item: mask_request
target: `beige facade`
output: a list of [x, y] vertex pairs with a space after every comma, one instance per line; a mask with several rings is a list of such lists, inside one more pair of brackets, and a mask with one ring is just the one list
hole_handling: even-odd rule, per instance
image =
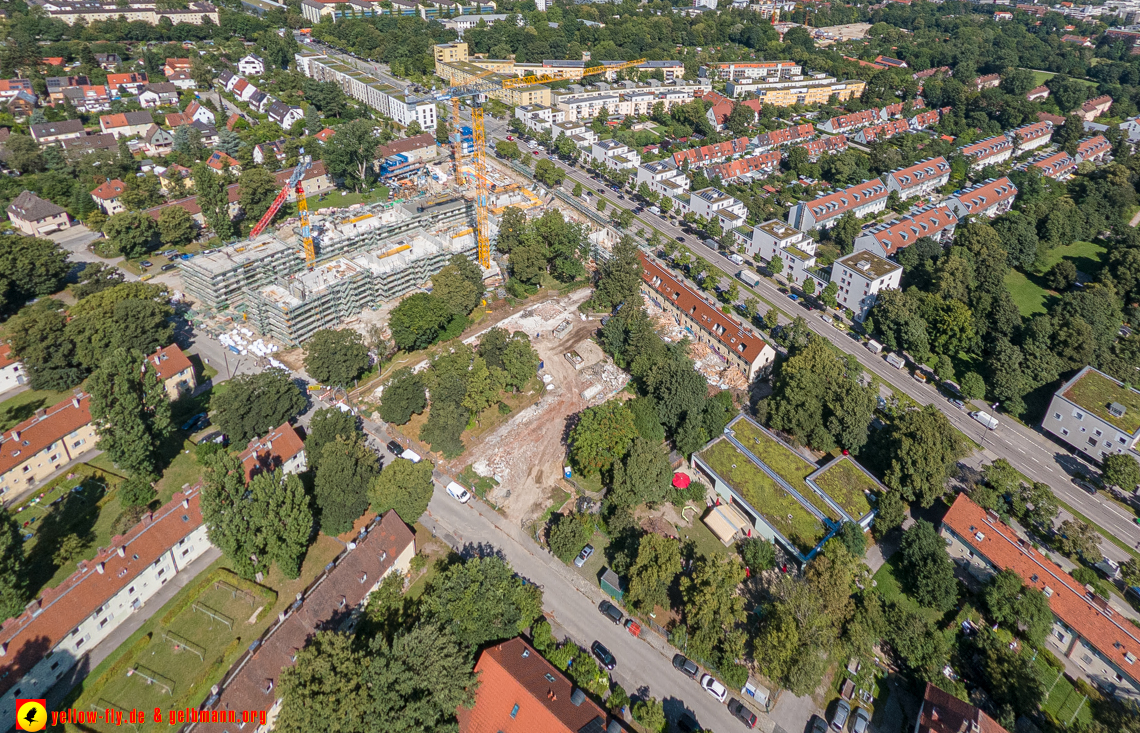
[[99, 438], [90, 417], [89, 406], [90, 398], [84, 395], [75, 397], [44, 410], [4, 434], [0, 440], [0, 495], [33, 487], [73, 460], [95, 448]]

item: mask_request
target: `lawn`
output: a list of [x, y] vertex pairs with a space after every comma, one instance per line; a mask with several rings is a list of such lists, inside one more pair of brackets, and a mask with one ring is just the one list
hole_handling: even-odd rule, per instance
[[779, 531], [803, 553], [810, 552], [826, 534], [825, 526], [785, 490], [726, 439], [719, 439], [702, 453], [701, 458], [719, 475], [741, 494], [751, 507], [762, 514], [765, 520]]
[[700, 508], [697, 512], [693, 513], [692, 527], [688, 528], [682, 526], [677, 528], [678, 534], [683, 540], [693, 542], [698, 552], [703, 555], [713, 557], [730, 555], [734, 552], [734, 548], [725, 546], [700, 519]]
[[853, 518], [857, 520], [872, 511], [868, 495], [880, 490], [879, 485], [848, 457], [845, 457], [814, 477], [813, 481], [834, 500]]
[[46, 390], [33, 390], [29, 389], [14, 396], [0, 403], [0, 432], [7, 431], [19, 423], [33, 416], [38, 409], [49, 408], [73, 395], [70, 391], [58, 392]]
[[830, 506], [807, 487], [805, 483], [806, 478], [818, 468], [766, 434], [747, 419], [739, 419], [730, 426], [738, 441], [743, 445], [756, 457], [781, 477], [831, 520], [838, 522], [839, 518]]
[[1091, 711], [1084, 695], [1077, 691], [1064, 675], [1045, 662], [1042, 655], [1051, 653], [1045, 650], [1035, 652], [1025, 645], [1022, 652], [1027, 656], [1031, 656], [1032, 662], [1045, 686], [1047, 693], [1041, 708], [1065, 726], [1076, 716], [1076, 721], [1086, 724], [1091, 722]]
[[1105, 247], [1096, 243], [1085, 241], [1076, 241], [1068, 245], [1058, 246], [1048, 251], [1042, 263], [1042, 272], [1044, 272], [1063, 259], [1067, 259], [1073, 262], [1077, 270], [1091, 276], [1100, 269], [1102, 257], [1106, 251]]
[[[1043, 85], [1056, 74], [1051, 72], [1031, 70], [1033, 74], [1034, 82], [1035, 87]], [[1075, 78], [1075, 80], [1091, 87], [1095, 87], [1097, 83], [1085, 79]]]
[[309, 210], [316, 211], [327, 208], [344, 208], [356, 204], [369, 204], [388, 201], [389, 189], [385, 186], [377, 185], [372, 192], [356, 193], [343, 193], [336, 190], [326, 193], [323, 201], [315, 197], [308, 197]]
[[[1051, 300], [1058, 295], [1046, 287], [1041, 274], [1027, 274], [1012, 268], [1005, 277], [1005, 284], [1010, 291], [1014, 301], [1023, 317], [1046, 312]], [[1081, 273], [1092, 276], [1100, 270], [1102, 257], [1106, 250], [1102, 245], [1086, 241], [1076, 241], [1071, 244], [1053, 248], [1046, 255], [1041, 265], [1041, 273], [1046, 272], [1057, 263], [1064, 259], [1070, 260]]]
[[1047, 308], [1047, 303], [1054, 295], [1021, 271], [1011, 268], [1006, 275], [1004, 281], [1022, 317], [1029, 317], [1038, 313], [1044, 313]]

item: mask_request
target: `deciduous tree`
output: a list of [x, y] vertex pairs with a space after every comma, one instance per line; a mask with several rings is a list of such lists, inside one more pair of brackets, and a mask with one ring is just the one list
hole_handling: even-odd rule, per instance
[[354, 437], [350, 439], [339, 439], [324, 445], [314, 483], [314, 493], [319, 508], [321, 530], [327, 534], [336, 535], [349, 531], [356, 519], [364, 513], [369, 504], [368, 491], [373, 480], [379, 472], [376, 455], [361, 441]]
[[343, 329], [323, 329], [316, 331], [305, 344], [304, 366], [308, 374], [320, 383], [345, 387], [349, 386], [369, 367], [370, 361], [368, 350], [360, 333], [350, 328]]
[[26, 583], [28, 577], [24, 545], [19, 526], [11, 512], [4, 511], [0, 517], [0, 616], [6, 619], [14, 617], [22, 613], [28, 600]]
[[581, 415], [578, 422], [570, 433], [570, 456], [577, 468], [588, 476], [609, 470], [613, 463], [624, 458], [637, 434], [632, 415], [620, 400], [611, 400], [600, 405], [586, 409]]
[[86, 384], [91, 397], [91, 417], [99, 435], [98, 446], [119, 466], [133, 474], [146, 475], [157, 474], [159, 456], [163, 443], [173, 432], [170, 401], [154, 367], [141, 353], [120, 348], [106, 355]]
[[945, 543], [933, 526], [925, 520], [918, 520], [912, 527], [904, 532], [900, 548], [901, 556], [907, 570], [910, 588], [916, 600], [923, 605], [945, 612], [954, 607], [957, 601], [958, 593], [957, 581], [954, 576], [954, 566], [945, 548]]
[[337, 408], [329, 407], [315, 411], [309, 425], [305, 442], [305, 448], [308, 465], [312, 470], [318, 468], [324, 445], [335, 441], [338, 437], [345, 440], [364, 439], [358, 417], [348, 412], [343, 412]]
[[426, 407], [427, 403], [423, 378], [419, 375], [413, 373], [409, 367], [395, 371], [385, 386], [381, 396], [380, 411], [382, 419], [393, 424], [402, 425], [408, 422], [413, 414], [421, 414]]
[[433, 492], [432, 465], [429, 461], [414, 462], [401, 458], [397, 458], [382, 469], [369, 488], [369, 497], [373, 510], [378, 514], [382, 514], [389, 510], [395, 510], [401, 519], [408, 524], [414, 524], [426, 510]]
[[524, 584], [507, 562], [495, 556], [473, 558], [449, 567], [434, 578], [423, 596], [422, 607], [423, 617], [453, 633], [465, 647], [473, 649], [493, 641], [512, 638], [531, 626], [542, 614], [542, 592], [533, 584]]
[[306, 399], [287, 371], [273, 368], [259, 373], [238, 375], [227, 382], [227, 390], [213, 395], [209, 406], [213, 421], [228, 437], [232, 445], [243, 446], [254, 437], [265, 434], [300, 413], [306, 405]]
[[392, 312], [389, 319], [389, 324], [395, 344], [402, 350], [411, 351], [422, 349], [436, 342], [454, 316], [447, 302], [440, 298], [428, 293], [416, 293], [403, 300]]
[[681, 558], [679, 545], [675, 540], [650, 532], [641, 540], [636, 560], [628, 573], [628, 590], [625, 599], [632, 607], [645, 614], [653, 613], [656, 607], [669, 608], [668, 593], [670, 587], [681, 570]]
[[156, 222], [145, 213], [134, 211], [123, 211], [108, 218], [101, 228], [104, 234], [113, 244], [116, 250], [124, 256], [131, 259], [142, 257], [154, 249], [157, 230]]

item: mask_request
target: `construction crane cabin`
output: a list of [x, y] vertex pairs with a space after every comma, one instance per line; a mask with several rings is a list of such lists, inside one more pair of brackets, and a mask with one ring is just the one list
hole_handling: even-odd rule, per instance
[[282, 206], [291, 191], [295, 192], [300, 224], [300, 231], [306, 266], [310, 269], [314, 266], [316, 259], [315, 246], [311, 232], [307, 200], [303, 185], [304, 174], [311, 168], [311, 156], [305, 154], [303, 147], [300, 151], [300, 158], [289, 180], [282, 188], [266, 212], [251, 231], [250, 240], [254, 239], [261, 234]]

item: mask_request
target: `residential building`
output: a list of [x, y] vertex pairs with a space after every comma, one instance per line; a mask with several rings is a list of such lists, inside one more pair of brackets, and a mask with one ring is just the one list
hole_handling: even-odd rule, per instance
[[1042, 85], [1030, 90], [1026, 95], [1027, 101], [1041, 101], [1048, 98], [1050, 94], [1050, 89], [1046, 86]]
[[259, 56], [255, 54], [250, 54], [240, 59], [237, 66], [239, 74], [246, 76], [260, 76], [264, 74], [266, 69], [264, 60]]
[[168, 154], [172, 151], [174, 138], [172, 133], [155, 125], [151, 125], [143, 135], [142, 140], [144, 149], [148, 155], [157, 156], [164, 156]]
[[879, 111], [872, 109], [860, 112], [834, 117], [819, 125], [820, 129], [832, 134], [851, 131], [880, 121]]
[[5, 104], [18, 95], [21, 91], [33, 94], [35, 93], [30, 79], [23, 79], [18, 78], [14, 79], [0, 80], [0, 102]]
[[888, 67], [897, 68], [909, 68], [905, 61], [880, 55], [874, 59], [874, 63], [882, 64]]
[[198, 121], [194, 121], [188, 125], [198, 131], [201, 137], [201, 141], [204, 146], [209, 147], [216, 145], [219, 141], [217, 129], [213, 125]]
[[979, 507], [964, 493], [960, 493], [943, 519], [939, 533], [946, 539], [949, 556], [972, 575], [983, 582], [999, 571], [1014, 571], [1025, 585], [1046, 595], [1053, 617], [1053, 624], [1044, 648], [1062, 657], [1070, 674], [1079, 674], [1108, 694], [1135, 699], [1140, 696], [1140, 631], [1089, 586], [1081, 584], [1002, 521], [996, 513]]
[[139, 104], [145, 108], [152, 108], [160, 106], [178, 105], [180, 94], [179, 89], [173, 83], [167, 82], [147, 84], [139, 96]]
[[1016, 141], [1018, 154], [1046, 145], [1050, 142], [1053, 130], [1052, 124], [1047, 121], [1040, 121], [1035, 123], [1027, 124], [1010, 131], [1009, 135]]
[[1071, 177], [1077, 167], [1078, 161], [1063, 151], [1058, 152], [1041, 158], [1034, 162], [1029, 166], [1039, 170], [1043, 176], [1056, 180], [1066, 180]]
[[256, 165], [262, 165], [269, 161], [270, 163], [283, 164], [286, 158], [286, 154], [284, 148], [285, 140], [281, 139], [276, 141], [260, 143], [255, 146], [253, 152], [253, 159]]
[[1017, 189], [1007, 176], [997, 179], [989, 179], [968, 189], [956, 192], [942, 202], [953, 210], [960, 220], [970, 216], [983, 216], [991, 219], [1010, 210], [1017, 194]]
[[638, 169], [636, 175], [636, 184], [646, 183], [652, 192], [665, 196], [674, 197], [683, 193], [689, 189], [690, 181], [683, 171], [670, 159], [664, 159], [642, 164]]
[[187, 122], [199, 122], [210, 125], [216, 125], [216, 118], [213, 111], [203, 106], [196, 100], [190, 102], [182, 113]]
[[812, 124], [802, 124], [779, 129], [758, 135], [753, 142], [762, 151], [770, 150], [777, 147], [810, 140], [815, 136], [815, 130]]
[[[327, 171], [324, 161], [316, 160], [302, 176], [301, 185], [306, 198], [314, 198], [333, 190], [335, 186]], [[288, 183], [296, 167], [290, 167], [274, 173], [275, 185], [282, 188]], [[296, 202], [296, 194], [294, 189], [286, 197], [287, 202], [292, 203]]]
[[779, 169], [782, 156], [781, 151], [770, 151], [757, 156], [746, 157], [729, 162], [710, 166], [705, 171], [708, 178], [719, 178], [723, 181], [731, 181], [741, 177], [761, 178]]
[[69, 139], [62, 141], [61, 145], [67, 157], [73, 160], [80, 155], [102, 151], [116, 151], [118, 146], [115, 137], [108, 133], [99, 133], [79, 138]]
[[97, 435], [90, 414], [90, 396], [78, 392], [73, 398], [66, 399], [49, 408], [41, 408], [32, 416], [0, 435], [0, 495], [30, 488], [53, 476], [58, 470], [96, 447]]
[[434, 161], [440, 154], [441, 148], [437, 142], [433, 133], [427, 132], [417, 135], [397, 140], [380, 147], [377, 151], [377, 157], [379, 161], [395, 156], [404, 156], [410, 161]]
[[326, 127], [319, 132], [314, 136], [319, 142], [324, 143], [328, 142], [336, 133], [334, 129]]
[[201, 0], [192, 0], [181, 7], [158, 8], [156, 3], [148, 0], [128, 0], [124, 3], [117, 0], [29, 0], [29, 4], [42, 7], [48, 17], [61, 20], [71, 26], [80, 20], [88, 24], [99, 21], [112, 21], [124, 19], [130, 22], [142, 22], [157, 26], [164, 18], [175, 25], [183, 23], [201, 25], [208, 21], [217, 26], [220, 20], [216, 6]]
[[[303, 110], [299, 107], [288, 105], [279, 101], [275, 101], [268, 106], [266, 113], [270, 121], [274, 122], [284, 129], [287, 130], [291, 129], [294, 124], [304, 118]], [[431, 129], [435, 129], [433, 124]]]
[[865, 82], [858, 80], [839, 81], [824, 74], [813, 74], [807, 78], [793, 78], [788, 80], [770, 81], [745, 79], [738, 81], [729, 81], [726, 86], [726, 91], [730, 97], [737, 98], [749, 94], [755, 94], [757, 99], [764, 105], [778, 106], [807, 105], [841, 102], [860, 96], [865, 89]]
[[664, 82], [670, 82], [676, 79], [682, 78], [684, 74], [684, 66], [683, 62], [675, 60], [661, 60], [657, 61], [648, 61], [636, 67], [638, 71], [652, 73], [662, 72]]
[[28, 377], [23, 362], [14, 356], [9, 345], [5, 343], [0, 343], [0, 394], [27, 383]]
[[888, 173], [886, 179], [888, 192], [894, 191], [898, 193], [900, 198], [904, 200], [914, 197], [927, 195], [939, 189], [949, 181], [951, 167], [944, 157], [938, 156]]
[[219, 150], [214, 150], [204, 163], [214, 172], [220, 174], [224, 173], [228, 171], [235, 175], [240, 174], [241, 170], [240, 163], [234, 158], [223, 151]]
[[911, 129], [908, 121], [899, 119], [866, 127], [858, 131], [855, 135], [855, 141], [864, 144], [869, 144], [885, 140], [898, 135], [909, 132]]
[[32, 115], [36, 108], [37, 102], [37, 98], [34, 94], [24, 91], [20, 91], [5, 104], [5, 110], [18, 120], [23, 120]]
[[125, 182], [118, 179], [112, 179], [102, 183], [91, 191], [91, 196], [98, 207], [108, 216], [127, 211], [126, 206], [121, 203], [120, 197], [127, 189]]
[[883, 290], [899, 289], [903, 267], [870, 251], [858, 251], [837, 260], [832, 264], [830, 282], [836, 283], [838, 287], [836, 298], [840, 308], [852, 310], [855, 320], [862, 322], [877, 299], [877, 294]]
[[979, 91], [989, 88], [996, 88], [1000, 83], [1000, 74], [994, 73], [978, 76], [975, 80], [975, 89]]
[[232, 92], [233, 88], [242, 77], [227, 70], [222, 70], [218, 75], [216, 80], [217, 86], [228, 92]]
[[169, 78], [173, 74], [180, 71], [185, 72], [190, 72], [192, 67], [190, 59], [188, 58], [166, 58], [163, 70], [163, 75]]
[[1102, 135], [1098, 135], [1083, 140], [1078, 144], [1077, 153], [1077, 158], [1082, 162], [1099, 162], [1103, 160], [1111, 153], [1112, 147], [1111, 143]]
[[142, 135], [154, 122], [150, 112], [130, 112], [100, 116], [100, 132], [112, 134], [116, 140], [123, 137], [137, 137]]
[[167, 168], [158, 175], [162, 191], [168, 195], [179, 193], [192, 189], [194, 184], [191, 169], [177, 164], [173, 164]]
[[113, 99], [117, 99], [124, 95], [129, 96], [137, 96], [149, 82], [146, 72], [130, 73], [113, 73], [107, 75], [107, 85]]
[[763, 61], [761, 62], [733, 62], [713, 63], [702, 65], [698, 70], [698, 75], [703, 78], [738, 81], [746, 79], [755, 79], [772, 80], [800, 76], [802, 72], [802, 66], [794, 61]]
[[195, 90], [199, 86], [192, 76], [189, 71], [177, 71], [167, 76], [167, 81], [172, 84], [177, 88], [181, 90]]
[[113, 545], [98, 550], [94, 558], [78, 562], [78, 569], [58, 585], [43, 591], [20, 615], [6, 622], [0, 634], [0, 648], [6, 652], [0, 659], [0, 713], [10, 719], [17, 713], [16, 700], [28, 697], [41, 698], [77, 665], [85, 675], [93, 665], [87, 655], [157, 594], [163, 586], [211, 548], [199, 508], [199, 488], [176, 492], [165, 506], [143, 515], [142, 521], [113, 538]]
[[1096, 45], [1087, 37], [1079, 36], [1071, 34], [1066, 34], [1061, 37], [1061, 42], [1075, 44], [1085, 48], [1092, 48]]
[[110, 71], [117, 67], [121, 62], [121, 59], [119, 55], [114, 53], [94, 53], [95, 60], [104, 71]]
[[950, 77], [953, 75], [952, 71], [949, 67], [943, 66], [917, 72], [912, 75], [914, 79], [919, 81], [920, 83], [926, 79], [934, 76], [940, 74]]
[[916, 131], [926, 129], [939, 123], [943, 110], [935, 109], [920, 112], [908, 120], [910, 129]]
[[41, 145], [46, 145], [59, 143], [65, 140], [84, 137], [86, 133], [82, 121], [78, 120], [66, 120], [58, 122], [50, 122], [30, 125], [30, 134], [34, 141]]
[[193, 366], [184, 353], [176, 343], [158, 350], [146, 358], [149, 364], [154, 368], [159, 379], [163, 384], [169, 400], [175, 401], [185, 394], [191, 393], [197, 386], [196, 378]]
[[788, 223], [798, 229], [805, 231], [832, 226], [843, 214], [850, 212], [855, 216], [861, 218], [885, 209], [888, 196], [887, 186], [880, 179], [872, 179], [843, 190], [825, 195], [811, 201], [798, 203], [789, 210]]
[[1003, 162], [1011, 157], [1014, 151], [1014, 142], [1005, 135], [999, 135], [959, 148], [960, 153], [971, 160], [971, 170], [979, 170], [989, 165], [993, 165]]
[[574, 83], [566, 90], [548, 91], [548, 101], [536, 100], [533, 104], [544, 104], [562, 112], [566, 121], [594, 119], [604, 107], [608, 114], [629, 116], [649, 115], [656, 104], [660, 103], [666, 111], [675, 106], [691, 102], [702, 92], [708, 90], [710, 83], [706, 81], [689, 81], [677, 79], [664, 84], [656, 80], [640, 83], [630, 81], [613, 84], [598, 82], [585, 87]]
[[67, 87], [62, 90], [64, 100], [71, 103], [77, 111], [91, 113], [106, 111], [110, 110], [110, 95], [105, 85], [84, 85], [86, 86]]
[[687, 202], [685, 196], [679, 197], [677, 201], [685, 202], [678, 206], [678, 212], [683, 215], [691, 211], [698, 219], [709, 221], [718, 220], [723, 231], [731, 231], [745, 223], [747, 212], [745, 204], [734, 197], [714, 187], [708, 187], [687, 194]]
[[68, 76], [46, 77], [45, 82], [50, 104], [62, 103], [64, 100], [63, 90], [67, 88], [89, 85], [90, 83], [88, 76], [79, 75], [74, 76]]
[[271, 431], [263, 438], [254, 438], [239, 456], [243, 466], [247, 483], [257, 473], [280, 470], [285, 474], [298, 474], [307, 469], [307, 462], [304, 443], [290, 423], [286, 422], [277, 428]]
[[458, 708], [459, 733], [619, 733], [624, 733], [627, 729], [622, 722], [597, 704], [520, 636], [482, 650], [474, 670], [480, 681], [473, 708]]
[[[175, 206], [184, 209], [199, 226], [203, 227], [208, 226], [198, 204], [196, 196], [188, 196], [151, 208], [144, 212], [157, 222], [163, 210]], [[239, 202], [240, 196], [239, 185], [235, 183], [227, 187], [228, 211], [232, 219], [240, 210]], [[187, 180], [188, 187], [192, 188], [192, 178]]]
[[1042, 428], [1093, 461], [1101, 462], [1108, 454], [1126, 452], [1137, 457], [1136, 445], [1140, 437], [1140, 392], [1088, 365], [1060, 387], [1054, 395], [1042, 423]]
[[801, 283], [809, 276], [808, 272], [815, 267], [818, 244], [805, 232], [800, 231], [777, 220], [770, 220], [750, 229], [746, 226], [736, 229], [736, 240], [745, 250], [745, 255], [751, 260], [758, 255], [766, 263], [779, 256], [784, 265], [780, 275], [793, 283]]
[[641, 164], [640, 154], [614, 139], [608, 139], [596, 142], [591, 145], [590, 154], [591, 158], [596, 164], [605, 165], [611, 168], [621, 170], [637, 168]]
[[938, 205], [915, 210], [897, 221], [880, 225], [864, 231], [855, 239], [854, 248], [856, 252], [867, 251], [872, 252], [883, 258], [892, 257], [900, 250], [925, 237], [929, 237], [942, 244], [949, 241], [958, 222], [958, 216], [946, 205]]
[[748, 326], [740, 324], [722, 312], [712, 298], [696, 292], [646, 255], [639, 252], [642, 265], [642, 280], [641, 291], [647, 302], [665, 311], [683, 328], [693, 335], [695, 341], [706, 345], [722, 359], [742, 372], [750, 382], [760, 373], [767, 370], [774, 360], [777, 352]]
[[810, 161], [815, 162], [825, 154], [838, 154], [844, 152], [848, 147], [848, 140], [846, 135], [840, 134], [828, 137], [823, 137], [805, 142], [797, 146], [806, 150]]
[[1006, 729], [978, 708], [936, 687], [928, 682], [926, 686], [914, 733], [1009, 733]]
[[40, 237], [71, 227], [70, 217], [64, 209], [49, 201], [43, 199], [26, 189], [18, 195], [6, 209], [9, 219], [17, 230], [26, 235]]
[[282, 705], [280, 681], [281, 673], [295, 662], [296, 655], [318, 631], [336, 625], [349, 614], [364, 606], [371, 594], [389, 574], [408, 575], [415, 552], [415, 535], [393, 510], [369, 524], [334, 562], [321, 582], [311, 588], [295, 603], [282, 612], [281, 618], [261, 640], [256, 650], [234, 674], [225, 680], [215, 700], [206, 709], [228, 711], [256, 710], [267, 711], [267, 726], [252, 728], [248, 733], [263, 733], [272, 728]]
[[1086, 101], [1075, 113], [1085, 121], [1092, 121], [1108, 112], [1113, 103], [1112, 97], [1108, 95], [1102, 95]]
[[687, 163], [690, 167], [694, 167], [722, 161], [728, 158], [741, 155], [747, 151], [750, 142], [748, 137], [740, 137], [733, 140], [673, 152], [673, 162], [679, 167]]
[[244, 78], [239, 78], [233, 88], [232, 92], [237, 99], [241, 101], [248, 102], [252, 95], [258, 91], [257, 87]]
[[566, 113], [564, 110], [540, 104], [524, 105], [515, 108], [514, 116], [529, 128], [537, 132], [550, 128], [555, 123], [564, 121]]

